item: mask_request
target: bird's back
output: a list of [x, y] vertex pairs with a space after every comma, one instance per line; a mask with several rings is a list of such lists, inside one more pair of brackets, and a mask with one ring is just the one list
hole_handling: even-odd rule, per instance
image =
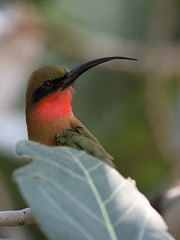
[[56, 134], [56, 141], [59, 146], [66, 146], [74, 148], [78, 150], [83, 150], [87, 152], [89, 154], [95, 157], [100, 159], [108, 164], [113, 167], [114, 167], [113, 161], [112, 163], [113, 158], [112, 156], [108, 154], [99, 142], [87, 129], [81, 122], [77, 120], [76, 124], [71, 127], [70, 129], [66, 129], [65, 131], [60, 132]]

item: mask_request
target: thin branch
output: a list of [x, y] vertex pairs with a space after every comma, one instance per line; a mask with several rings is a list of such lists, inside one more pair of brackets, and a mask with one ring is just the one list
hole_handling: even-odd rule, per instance
[[35, 222], [34, 218], [33, 218], [31, 209], [29, 208], [24, 209], [15, 211], [0, 211], [0, 227], [15, 226], [22, 226], [31, 224]]

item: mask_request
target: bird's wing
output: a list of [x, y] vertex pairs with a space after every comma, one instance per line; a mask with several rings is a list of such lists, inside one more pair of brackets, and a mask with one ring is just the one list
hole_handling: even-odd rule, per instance
[[102, 160], [111, 166], [114, 167], [114, 165], [112, 161], [113, 157], [106, 152], [102, 146], [94, 136], [85, 128], [80, 126], [76, 126], [75, 128], [66, 130], [60, 133], [57, 133], [56, 136], [56, 142], [58, 146], [66, 146], [74, 148], [78, 150], [83, 150], [87, 152], [89, 154]]

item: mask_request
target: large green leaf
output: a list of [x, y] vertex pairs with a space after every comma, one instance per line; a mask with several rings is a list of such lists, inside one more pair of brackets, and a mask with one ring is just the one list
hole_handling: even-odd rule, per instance
[[30, 141], [22, 141], [17, 146], [17, 152], [18, 156], [25, 156], [34, 159], [33, 163], [26, 166], [15, 171], [14, 178], [18, 185], [22, 194], [33, 211], [35, 217], [43, 232], [47, 235], [49, 239], [60, 240], [77, 240], [87, 239], [92, 240], [103, 240], [118, 239], [129, 240], [136, 239], [141, 240], [160, 239], [158, 240], [172, 239], [170, 235], [166, 232], [166, 225], [160, 216], [150, 205], [147, 199], [137, 190], [132, 181], [124, 178], [118, 172], [101, 161], [89, 155], [84, 152], [64, 147], [49, 147]]

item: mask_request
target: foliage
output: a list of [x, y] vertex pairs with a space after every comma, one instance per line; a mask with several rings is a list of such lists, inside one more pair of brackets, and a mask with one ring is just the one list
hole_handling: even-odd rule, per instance
[[115, 170], [99, 160], [87, 154], [83, 151], [79, 151], [65, 147], [49, 147], [30, 141], [22, 141], [17, 146], [16, 152], [20, 157], [24, 156], [34, 160], [32, 163], [15, 171], [14, 178], [18, 185], [22, 194], [27, 202], [32, 208], [36, 220], [43, 232], [47, 235], [49, 239], [90, 239], [88, 240], [102, 239], [106, 240], [111, 239], [115, 240], [120, 239], [126, 240], [133, 239], [157, 239], [172, 239], [170, 235], [166, 232], [166, 225], [160, 216], [150, 205], [148, 201], [137, 189], [134, 185], [134, 181], [126, 179]]

